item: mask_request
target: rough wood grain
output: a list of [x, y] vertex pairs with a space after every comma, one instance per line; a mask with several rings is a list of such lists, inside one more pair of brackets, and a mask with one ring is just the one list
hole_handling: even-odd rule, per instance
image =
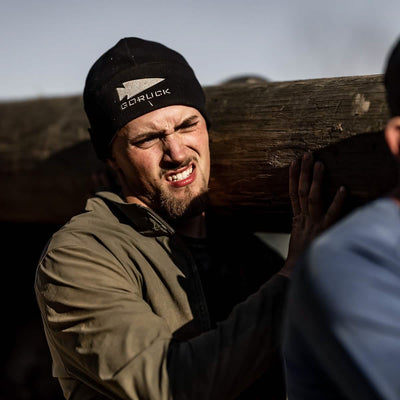
[[383, 130], [388, 117], [384, 88], [381, 75], [365, 76], [269, 83], [262, 85], [237, 85], [213, 87], [207, 90], [209, 101], [208, 106], [214, 123], [211, 133], [212, 166], [211, 195], [214, 206], [228, 214], [235, 212], [252, 225], [268, 226], [275, 231], [286, 231], [290, 228], [291, 215], [288, 194], [288, 168], [292, 160], [301, 156], [306, 151], [312, 151], [315, 158], [323, 161], [327, 169], [325, 195], [328, 204], [340, 185], [345, 185], [350, 193], [346, 212], [386, 192], [394, 184], [396, 177], [396, 168], [383, 139]]
[[[297, 81], [234, 84], [206, 87], [207, 105], [211, 119], [210, 145], [212, 156], [212, 178], [210, 184], [210, 199], [216, 210], [229, 216], [234, 215], [255, 229], [274, 231], [289, 231], [291, 215], [288, 194], [288, 166], [293, 159], [309, 150], [327, 166], [325, 195], [328, 201], [341, 183], [346, 185], [351, 193], [348, 210], [387, 191], [396, 179], [396, 170], [383, 141], [382, 132], [388, 115], [381, 75]], [[79, 95], [65, 98], [41, 99], [0, 104], [0, 177], [2, 192], [0, 199], [0, 221], [58, 223], [63, 223], [82, 208], [91, 186], [90, 179], [91, 172], [104, 167], [94, 156], [87, 134], [87, 124]]]

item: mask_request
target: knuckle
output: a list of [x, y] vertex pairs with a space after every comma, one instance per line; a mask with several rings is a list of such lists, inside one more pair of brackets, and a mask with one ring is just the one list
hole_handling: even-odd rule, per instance
[[318, 203], [318, 201], [316, 197], [314, 196], [309, 196], [308, 198], [308, 202], [310, 205], [314, 205]]
[[300, 189], [298, 193], [300, 198], [306, 198], [308, 194], [308, 192], [304, 189]]
[[300, 214], [301, 215], [294, 216], [292, 220], [292, 224], [293, 228], [299, 228], [303, 226], [304, 224], [304, 216]]

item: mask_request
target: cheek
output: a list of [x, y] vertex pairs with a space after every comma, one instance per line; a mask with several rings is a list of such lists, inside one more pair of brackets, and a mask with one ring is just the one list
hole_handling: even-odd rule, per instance
[[191, 144], [200, 154], [203, 158], [207, 157], [209, 153], [209, 138], [207, 130], [204, 129], [199, 131], [194, 135], [190, 138], [193, 140]]
[[138, 155], [129, 155], [129, 170], [130, 178], [134, 181], [141, 181], [142, 183], [146, 183], [154, 181], [158, 178], [159, 174], [159, 161], [153, 154], [147, 153], [141, 153]]
[[210, 155], [209, 140], [208, 135], [205, 135], [202, 142], [201, 146], [203, 153], [204, 158], [207, 159], [208, 163], [210, 160]]
[[210, 154], [208, 140], [202, 144], [200, 148], [200, 156], [201, 154], [200, 163], [201, 163], [204, 176], [208, 182], [210, 175]]

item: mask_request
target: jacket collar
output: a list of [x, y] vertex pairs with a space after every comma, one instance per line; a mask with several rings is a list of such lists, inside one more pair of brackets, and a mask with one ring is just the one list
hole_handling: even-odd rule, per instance
[[127, 217], [133, 226], [135, 226], [136, 230], [142, 234], [147, 236], [168, 235], [173, 235], [175, 231], [164, 219], [151, 209], [137, 204], [125, 202], [120, 196], [112, 192], [101, 191], [103, 192], [97, 192], [95, 196], [100, 198], [108, 204], [110, 203], [113, 205]]

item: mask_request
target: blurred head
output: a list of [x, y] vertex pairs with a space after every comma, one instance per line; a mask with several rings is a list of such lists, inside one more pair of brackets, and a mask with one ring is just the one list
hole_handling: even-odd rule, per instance
[[387, 101], [391, 117], [387, 123], [385, 130], [385, 137], [389, 147], [394, 156], [400, 161], [400, 39], [393, 47], [388, 57], [384, 76], [384, 80], [387, 97]]
[[400, 116], [400, 39], [392, 48], [387, 59], [384, 77], [384, 81], [386, 90], [388, 107], [392, 117], [396, 116]]

